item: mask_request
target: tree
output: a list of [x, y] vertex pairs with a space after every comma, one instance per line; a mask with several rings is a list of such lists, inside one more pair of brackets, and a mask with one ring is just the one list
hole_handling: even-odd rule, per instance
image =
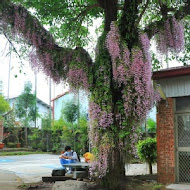
[[48, 153], [50, 149], [49, 147], [50, 143], [51, 129], [51, 116], [49, 113], [48, 115], [44, 115], [42, 119], [42, 130], [46, 136], [46, 149]]
[[157, 156], [157, 142], [155, 138], [148, 138], [144, 140], [138, 142], [137, 149], [138, 154], [140, 159], [143, 161], [147, 162], [149, 166], [149, 172], [150, 174], [154, 173], [152, 171], [152, 164], [156, 162]]
[[2, 95], [0, 95], [0, 120], [2, 116], [1, 115], [6, 112], [10, 110], [10, 106], [8, 102], [6, 101]]
[[21, 94], [17, 99], [15, 105], [15, 111], [18, 118], [20, 118], [23, 122], [25, 129], [25, 142], [26, 148], [28, 145], [28, 138], [27, 129], [29, 126], [29, 122], [35, 122], [36, 116], [37, 114], [38, 116], [37, 111], [35, 106], [36, 104], [36, 95], [32, 93], [32, 86], [31, 82], [26, 82], [24, 86], [24, 90]]
[[[23, 38], [33, 49], [30, 53], [31, 66], [40, 69], [48, 76], [52, 77], [54, 81], [58, 82], [65, 80], [70, 83], [70, 87], [77, 89], [82, 88], [90, 93], [89, 113], [90, 119], [90, 135], [93, 148], [96, 159], [91, 169], [92, 173], [96, 170], [98, 171], [98, 179], [109, 189], [114, 189], [119, 186], [119, 181], [125, 174], [125, 167], [126, 156], [130, 151], [132, 139], [130, 134], [135, 132], [136, 126], [144, 120], [149, 110], [158, 96], [154, 91], [151, 81], [151, 70], [150, 39], [155, 39], [160, 55], [168, 55], [169, 51], [175, 55], [183, 49], [184, 45], [184, 39], [183, 26], [179, 20], [188, 21], [190, 12], [190, 0], [176, 0], [172, 1], [168, 0], [149, 0], [145, 1], [139, 0], [99, 0], [79, 1], [75, 0], [67, 1], [48, 0], [44, 1], [18, 0], [1, 0], [0, 3], [2, 30], [6, 33], [7, 38], [11, 40], [10, 35], [15, 37], [19, 36]], [[101, 27], [102, 32], [97, 42], [95, 60], [93, 61], [86, 50], [82, 47], [87, 44], [89, 30], [88, 26], [92, 24], [95, 18], [102, 18], [103, 23]], [[48, 32], [42, 25], [48, 25]], [[62, 46], [66, 44], [67, 48]], [[32, 13], [28, 11], [32, 9]]]
[[75, 102], [72, 101], [67, 101], [65, 104], [63, 109], [62, 110], [63, 115], [67, 122], [71, 123], [72, 127], [70, 128], [72, 128], [72, 132], [74, 135], [74, 151], [76, 151], [76, 130], [74, 126], [74, 122], [77, 120], [78, 116], [78, 109], [79, 109], [77, 105], [73, 103]]

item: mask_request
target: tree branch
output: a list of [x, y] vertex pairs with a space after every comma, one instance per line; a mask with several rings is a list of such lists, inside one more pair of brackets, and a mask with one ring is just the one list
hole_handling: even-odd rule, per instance
[[5, 33], [4, 31], [3, 33], [4, 35], [13, 48], [13, 49], [18, 56], [23, 66], [23, 63], [21, 57], [17, 51], [14, 45]]
[[144, 8], [141, 13], [137, 21], [136, 25], [137, 27], [143, 15], [148, 7], [148, 5], [150, 1], [151, 0], [147, 0], [146, 4], [145, 4]]
[[[11, 27], [12, 34], [13, 34], [17, 37], [18, 35], [25, 39], [25, 40], [29, 45], [33, 46], [40, 62], [40, 67], [45, 73], [47, 75], [51, 77], [55, 80], [59, 78], [66, 80], [68, 71], [70, 67], [70, 63], [74, 62], [83, 63], [83, 67], [87, 68], [91, 66], [92, 61], [87, 51], [79, 47], [75, 49], [65, 48], [58, 46], [50, 33], [42, 26], [38, 20], [27, 11], [24, 7], [15, 5], [6, 1], [8, 0], [0, 0], [0, 7], [2, 7], [0, 14], [0, 22], [2, 22], [2, 26], [4, 33], [8, 32], [7, 29]], [[36, 59], [34, 55], [33, 59], [34, 58]]]
[[97, 7], [101, 7], [99, 3], [95, 4], [94, 4], [86, 7], [86, 9], [82, 11], [81, 12], [76, 18], [76, 19], [73, 20], [77, 21], [78, 19], [79, 18], [82, 16], [82, 17], [86, 16], [86, 15], [88, 12], [90, 10]]
[[118, 8], [117, 6], [118, 0], [96, 0], [98, 1], [100, 6], [104, 9], [105, 15], [105, 31], [109, 31], [110, 29], [110, 25], [112, 21], [116, 21], [117, 19], [117, 14]]

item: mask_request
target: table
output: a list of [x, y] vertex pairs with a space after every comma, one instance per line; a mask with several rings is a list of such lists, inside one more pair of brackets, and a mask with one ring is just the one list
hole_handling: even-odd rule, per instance
[[73, 163], [63, 164], [64, 167], [68, 167], [76, 169], [79, 168], [89, 168], [90, 164], [88, 163], [83, 162], [79, 162], [77, 163]]

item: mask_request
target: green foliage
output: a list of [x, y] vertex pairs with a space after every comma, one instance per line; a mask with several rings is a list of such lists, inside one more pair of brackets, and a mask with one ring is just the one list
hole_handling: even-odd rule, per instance
[[76, 133], [76, 149], [78, 153], [78, 155], [81, 150], [84, 154], [88, 149], [88, 130], [87, 132], [88, 127], [87, 120], [85, 115], [84, 115], [80, 117], [79, 122], [79, 128], [77, 128]]
[[0, 115], [1, 115], [6, 112], [10, 110], [10, 106], [8, 102], [6, 101], [2, 95], [0, 95]]
[[8, 142], [6, 146], [9, 148], [16, 148], [16, 143], [10, 142]]
[[33, 128], [32, 130], [31, 128], [31, 133], [28, 138], [29, 138], [29, 143], [32, 148], [36, 150], [41, 150], [39, 151], [47, 152], [52, 151], [52, 137], [51, 130], [49, 131], [41, 129]]
[[62, 110], [63, 115], [67, 122], [74, 123], [76, 120], [78, 116], [78, 109], [79, 109], [77, 105], [76, 104], [75, 105], [73, 101], [70, 101], [66, 102]]
[[155, 53], [153, 52], [151, 52], [152, 56], [152, 69], [153, 71], [157, 71], [161, 69], [163, 65], [162, 64], [157, 58]]
[[51, 125], [52, 122], [49, 114], [45, 114], [41, 119], [42, 119], [42, 128], [40, 129], [36, 129], [38, 128], [31, 129], [31, 135], [29, 135], [30, 145], [31, 145], [33, 149], [35, 149], [47, 152], [52, 151], [53, 145], [52, 139], [53, 133]]
[[[64, 132], [64, 129], [63, 131], [65, 124], [66, 126], [66, 122], [62, 119], [57, 120], [59, 121], [53, 121], [52, 130], [52, 144], [53, 144], [52, 148], [52, 152], [56, 152], [59, 153], [64, 149], [64, 145], [61, 139], [61, 137]], [[67, 134], [66, 132], [65, 134]]]
[[35, 119], [37, 115], [37, 111], [35, 106], [36, 102], [36, 98], [35, 94], [32, 93], [32, 86], [31, 82], [26, 82], [24, 86], [24, 90], [18, 98], [17, 98], [15, 106], [15, 109], [17, 117], [21, 119], [24, 119], [25, 123], [27, 120], [27, 122], [31, 121], [35, 121]]
[[59, 152], [63, 150], [66, 145], [70, 145], [73, 149], [74, 145], [74, 138], [76, 142], [76, 147], [75, 147], [78, 154], [82, 149], [83, 154], [86, 150], [87, 152], [88, 144], [88, 134], [87, 129], [88, 125], [87, 124], [87, 120], [85, 114], [81, 114], [81, 116], [79, 119], [79, 127], [76, 123], [72, 125], [71, 123], [67, 122], [62, 118], [56, 121], [53, 121], [52, 130], [52, 145], [53, 143], [52, 151], [55, 152]]
[[155, 138], [148, 138], [146, 139], [138, 142], [137, 148], [138, 154], [138, 155], [141, 160], [151, 164], [156, 162], [157, 156], [157, 142]]
[[42, 139], [41, 136], [42, 138], [42, 134], [40, 130], [38, 129], [33, 129], [32, 132], [32, 134], [28, 136], [28, 137], [31, 142], [30, 144], [33, 149], [40, 149], [40, 143]]
[[62, 44], [66, 45], [70, 47], [81, 46], [86, 46], [91, 39], [93, 39], [89, 36], [90, 28], [89, 28], [93, 23], [93, 19], [100, 17], [102, 17], [102, 9], [97, 6], [93, 6], [98, 3], [96, 0], [80, 1], [75, 1], [53, 0], [55, 1], [49, 0], [45, 0], [47, 1], [41, 0], [36, 1], [26, 0], [11, 0], [14, 2], [19, 3], [23, 5], [27, 8], [32, 8], [34, 15], [40, 20], [43, 25], [48, 25], [49, 30], [61, 45]]
[[44, 130], [48, 130], [46, 131], [51, 130], [51, 118], [49, 114], [46, 114], [46, 115], [42, 117], [42, 129]]
[[155, 186], [154, 184], [153, 190], [159, 190], [164, 186], [161, 184], [156, 184]]
[[156, 123], [153, 119], [149, 118], [148, 117], [146, 125], [147, 127], [147, 131], [150, 133], [156, 133]]
[[26, 82], [24, 86], [24, 90], [21, 94], [17, 99], [15, 105], [15, 109], [17, 117], [21, 120], [23, 125], [25, 128], [25, 140], [26, 148], [28, 145], [28, 139], [27, 128], [29, 127], [29, 123], [31, 122], [35, 122], [35, 121], [38, 116], [38, 114], [36, 104], [36, 95], [32, 93], [32, 83], [30, 82]]
[[[20, 134], [22, 129], [20, 125], [20, 122], [17, 122], [16, 119], [15, 113], [15, 109], [13, 108], [9, 114], [5, 117], [4, 123], [4, 127], [7, 128], [7, 132], [8, 132], [14, 135], [16, 138], [15, 142], [19, 143], [19, 134]], [[9, 137], [8, 139], [5, 140], [8, 141], [9, 141]]]

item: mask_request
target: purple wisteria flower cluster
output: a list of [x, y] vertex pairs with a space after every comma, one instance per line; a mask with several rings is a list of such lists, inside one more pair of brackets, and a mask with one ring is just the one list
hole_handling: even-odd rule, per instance
[[184, 29], [183, 24], [178, 21], [177, 21], [175, 17], [171, 17], [173, 18], [169, 18], [165, 21], [163, 30], [159, 31], [158, 34], [154, 35], [156, 36], [157, 48], [159, 53], [160, 51], [160, 54], [166, 54], [170, 51], [174, 53], [178, 53], [184, 50]]
[[[27, 20], [27, 18], [29, 14], [26, 10], [17, 5], [14, 5], [14, 12], [13, 17], [12, 15], [14, 21], [12, 31], [14, 38], [18, 38], [20, 37], [26, 40], [27, 42], [33, 46], [32, 50], [29, 53], [29, 60], [32, 68], [34, 68], [39, 71], [40, 70], [42, 70], [46, 75], [52, 77], [55, 82], [59, 83], [61, 79], [60, 74], [59, 76], [58, 70], [55, 69], [55, 64], [53, 54], [55, 46], [54, 45], [55, 43], [52, 36], [49, 36], [48, 40], [47, 38], [46, 40], [45, 34], [45, 30], [40, 32], [39, 27], [40, 29], [40, 23], [36, 20], [34, 18], [34, 22], [30, 23]], [[30, 29], [28, 29], [28, 28], [29, 23], [30, 25]], [[44, 49], [44, 51], [40, 51], [40, 49]], [[44, 37], [42, 41], [42, 36]]]
[[90, 119], [92, 123], [97, 125], [98, 127], [102, 129], [106, 129], [107, 128], [113, 124], [113, 113], [101, 110], [100, 106], [94, 102], [91, 101], [89, 104], [89, 109]]
[[150, 44], [147, 34], [140, 34], [139, 39], [140, 42], [139, 47], [135, 47], [130, 51], [120, 37], [117, 25], [112, 21], [111, 28], [106, 38], [107, 43], [107, 47], [112, 60], [113, 77], [118, 86], [125, 85], [122, 91], [123, 95], [123, 101], [126, 117], [132, 116], [136, 121], [141, 121], [145, 119], [147, 113], [151, 108], [155, 99], [154, 95], [155, 95], [151, 79], [151, 57], [149, 52]]
[[83, 69], [70, 69], [67, 76], [68, 78], [68, 82], [71, 86], [71, 88], [73, 87], [79, 89], [77, 88], [83, 87], [83, 89], [88, 90], [89, 86], [88, 84], [88, 80], [86, 72], [85, 73]]
[[[30, 49], [29, 55], [29, 59], [31, 67], [37, 71], [41, 71], [47, 76], [51, 77], [56, 83], [60, 83], [64, 79], [68, 78], [68, 82], [70, 82], [72, 87], [77, 88], [82, 88], [88, 90], [89, 84], [88, 86], [87, 71], [87, 64], [83, 64], [75, 50], [67, 49], [65, 48], [63, 52], [58, 52], [59, 48], [56, 44], [52, 36], [44, 29], [42, 29], [41, 25], [36, 18], [31, 19], [30, 14], [27, 10], [18, 5], [14, 5], [14, 9], [13, 14], [11, 18], [6, 18], [12, 20], [12, 33], [14, 37], [19, 39], [20, 37], [25, 40], [28, 44], [32, 45], [32, 49]], [[72, 68], [70, 65], [72, 59], [76, 64], [81, 65], [81, 68]], [[62, 66], [60, 69], [60, 65]]]

